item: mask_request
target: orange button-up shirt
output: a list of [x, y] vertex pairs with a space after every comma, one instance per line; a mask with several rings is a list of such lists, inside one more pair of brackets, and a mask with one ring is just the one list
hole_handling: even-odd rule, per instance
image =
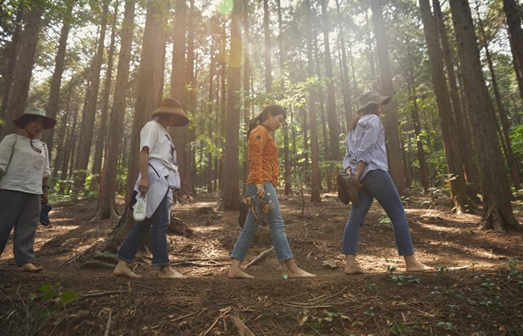
[[278, 152], [278, 146], [267, 128], [262, 125], [259, 125], [251, 131], [248, 141], [248, 153], [250, 166], [247, 184], [253, 183], [256, 184], [264, 184], [264, 181], [270, 181], [275, 186], [277, 185], [279, 173]]

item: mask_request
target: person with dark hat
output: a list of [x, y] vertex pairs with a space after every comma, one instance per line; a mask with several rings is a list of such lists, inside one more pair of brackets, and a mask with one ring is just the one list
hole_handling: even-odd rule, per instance
[[114, 270], [112, 274], [131, 278], [140, 277], [129, 268], [128, 263], [132, 262], [143, 239], [151, 226], [151, 250], [153, 257], [153, 266], [160, 269], [159, 276], [163, 278], [185, 278], [185, 276], [172, 269], [170, 265], [167, 242], [167, 230], [170, 220], [170, 214], [173, 203], [173, 197], [172, 190], [180, 189], [180, 179], [176, 157], [176, 150], [166, 127], [186, 126], [189, 120], [179, 101], [172, 98], [166, 98], [152, 115], [153, 120], [149, 121], [142, 129], [140, 135], [140, 173], [135, 185], [135, 201], [133, 205], [133, 216], [136, 222], [117, 254], [120, 261]]
[[390, 103], [391, 97], [382, 96], [373, 90], [363, 94], [359, 99], [360, 108], [350, 127], [346, 141], [346, 154], [343, 161], [343, 168], [346, 174], [353, 176], [361, 185], [361, 189], [358, 194], [358, 202], [353, 202], [349, 218], [344, 231], [342, 247], [342, 253], [346, 255], [345, 274], [368, 273], [356, 263], [357, 248], [360, 229], [375, 198], [384, 209], [391, 220], [397, 248], [400, 256], [404, 257], [407, 271], [425, 271], [433, 269], [416, 260], [405, 212], [400, 197], [392, 179], [388, 172], [387, 154], [385, 144], [385, 131], [380, 119], [384, 104]]
[[5, 136], [0, 145], [0, 256], [4, 250], [11, 232], [14, 226], [14, 245], [13, 249], [15, 261], [18, 267], [25, 271], [32, 272], [41, 272], [43, 267], [34, 266], [33, 261], [35, 257], [34, 246], [35, 233], [37, 229], [41, 212], [41, 206], [47, 204], [47, 196], [49, 187], [47, 182], [50, 175], [49, 160], [47, 146], [37, 138], [44, 129], [49, 129], [55, 126], [56, 120], [46, 116], [45, 111], [35, 107], [28, 107], [24, 113], [13, 122], [19, 129], [18, 133]]

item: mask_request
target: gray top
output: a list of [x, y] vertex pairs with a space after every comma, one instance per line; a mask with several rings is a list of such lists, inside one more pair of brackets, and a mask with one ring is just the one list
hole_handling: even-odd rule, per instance
[[354, 174], [357, 170], [357, 163], [360, 161], [367, 163], [360, 178], [361, 181], [369, 171], [380, 169], [387, 172], [388, 170], [387, 156], [385, 144], [385, 130], [378, 115], [371, 114], [362, 116], [359, 120], [356, 127], [348, 133], [346, 141], [346, 154], [343, 161], [343, 169], [345, 170], [350, 166]]

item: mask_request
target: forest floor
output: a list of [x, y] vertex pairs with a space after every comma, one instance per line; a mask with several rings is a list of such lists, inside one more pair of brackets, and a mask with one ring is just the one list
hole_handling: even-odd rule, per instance
[[[402, 260], [398, 257], [390, 224], [380, 206], [373, 205], [361, 232], [358, 260], [371, 274], [347, 276], [343, 273], [344, 259], [340, 252], [342, 236], [349, 210], [328, 193], [321, 204], [305, 203], [303, 216], [301, 196], [280, 197], [287, 233], [294, 256], [301, 268], [319, 275], [313, 279], [287, 279], [272, 250], [264, 260], [246, 270], [255, 280], [227, 280], [226, 275], [230, 261], [228, 256], [240, 231], [237, 221], [238, 212], [203, 211], [215, 205], [217, 196], [203, 194], [190, 202], [176, 205], [175, 213], [193, 232], [191, 237], [169, 235], [171, 260], [177, 270], [191, 277], [183, 280], [159, 279], [148, 258], [135, 263], [136, 271], [142, 278], [133, 280], [113, 276], [110, 269], [81, 268], [73, 264], [57, 269], [61, 263], [107, 237], [116, 224], [115, 220], [91, 222], [97, 202], [56, 205], [51, 215], [52, 227], [39, 226], [35, 244], [37, 263], [45, 268], [40, 274], [31, 274], [20, 272], [12, 262], [12, 240], [0, 260], [0, 334], [7, 335], [399, 335], [523, 335], [523, 269], [519, 263], [523, 254], [523, 232], [503, 233], [478, 230], [479, 215], [455, 215], [443, 201], [413, 194], [405, 203], [416, 252], [420, 260], [438, 269], [430, 273], [404, 273]], [[267, 227], [261, 227], [246, 261], [251, 260], [271, 246]], [[523, 223], [523, 204], [513, 203], [518, 222]]]

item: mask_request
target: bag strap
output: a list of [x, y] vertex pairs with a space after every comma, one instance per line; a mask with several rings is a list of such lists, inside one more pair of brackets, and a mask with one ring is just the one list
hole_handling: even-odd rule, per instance
[[17, 141], [17, 136], [18, 135], [14, 134], [15, 139], [12, 145], [12, 147], [10, 157], [5, 170], [0, 176], [6, 174], [8, 170], [14, 154], [15, 148]]
[[160, 178], [160, 176], [156, 169], [149, 163], [148, 165], [154, 170], [158, 178]]

